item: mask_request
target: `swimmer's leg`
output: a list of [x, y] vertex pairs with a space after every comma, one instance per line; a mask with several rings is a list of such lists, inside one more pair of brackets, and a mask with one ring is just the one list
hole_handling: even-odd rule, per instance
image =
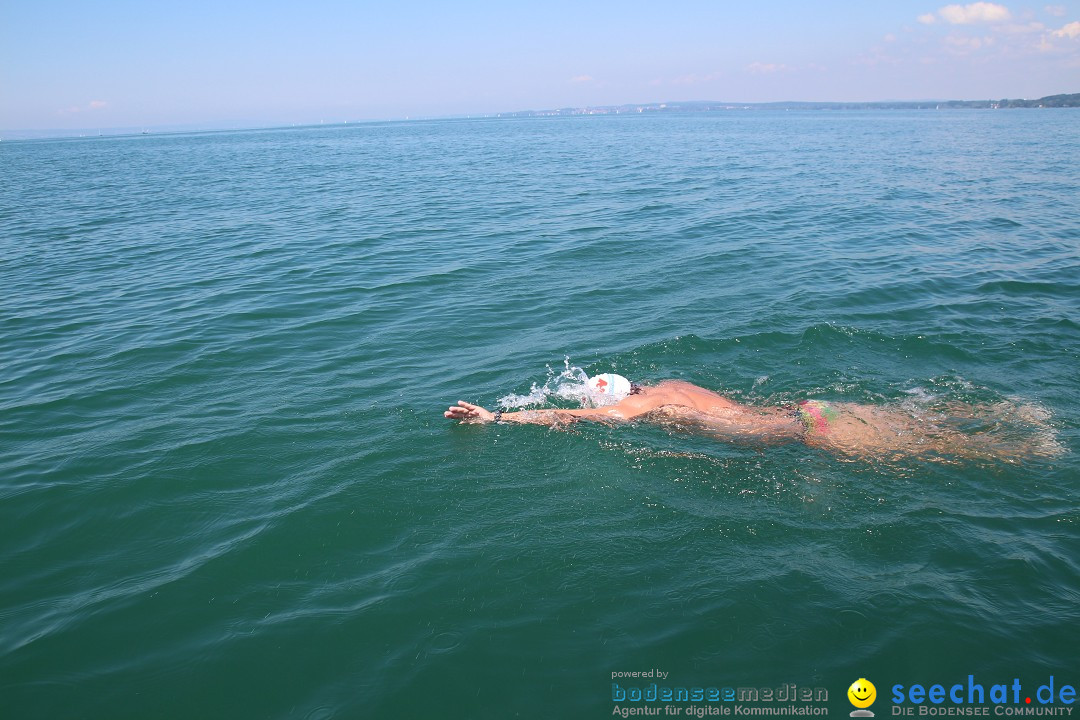
[[1051, 458], [1064, 454], [1065, 449], [1058, 439], [1050, 411], [1035, 403], [1019, 398], [1010, 398], [997, 403], [983, 404], [946, 403], [940, 410], [944, 422], [950, 424], [961, 422], [978, 423], [982, 426], [978, 432], [962, 433], [963, 441], [971, 444], [979, 451], [996, 453], [998, 457], [1009, 458], [1034, 457]]
[[[808, 432], [806, 443], [846, 455], [885, 458], [904, 456], [923, 456], [944, 460], [948, 458], [1016, 462], [1029, 457], [1051, 458], [1062, 454], [1065, 450], [1057, 441], [1051, 426], [1044, 421], [1033, 426], [1029, 423], [1021, 427], [1004, 423], [1001, 405], [954, 405], [931, 412], [898, 406], [884, 407], [842, 403], [833, 403], [838, 415], [830, 422], [826, 432]], [[976, 423], [979, 429], [964, 431], [956, 427]], [[1009, 405], [1008, 417], [1017, 416], [1015, 405]], [[1025, 413], [1024, 418], [1033, 417], [1032, 413]]]

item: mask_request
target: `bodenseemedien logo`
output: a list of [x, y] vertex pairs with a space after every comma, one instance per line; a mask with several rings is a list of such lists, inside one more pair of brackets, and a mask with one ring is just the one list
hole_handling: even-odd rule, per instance
[[858, 678], [848, 689], [848, 697], [850, 702], [857, 709], [850, 713], [850, 717], [874, 717], [874, 713], [868, 709], [874, 702], [876, 698], [876, 688], [871, 682], [864, 678]]

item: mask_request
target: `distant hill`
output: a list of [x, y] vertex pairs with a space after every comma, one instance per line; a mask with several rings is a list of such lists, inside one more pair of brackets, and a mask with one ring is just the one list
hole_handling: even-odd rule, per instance
[[592, 115], [667, 112], [702, 112], [706, 111], [767, 109], [780, 110], [856, 110], [879, 109], [914, 110], [1041, 108], [1063, 108], [1080, 107], [1080, 93], [1047, 96], [1036, 100], [1020, 99], [982, 100], [952, 100], [849, 102], [795, 102], [739, 103], [708, 101], [700, 101], [636, 104], [574, 108], [565, 108], [554, 110], [531, 110], [501, 113], [499, 117], [527, 117], [573, 115]]

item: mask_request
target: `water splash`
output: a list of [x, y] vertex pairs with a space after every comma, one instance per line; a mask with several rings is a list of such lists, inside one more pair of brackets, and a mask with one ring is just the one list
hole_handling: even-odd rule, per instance
[[600, 407], [618, 402], [618, 398], [593, 392], [588, 383], [589, 375], [584, 369], [571, 364], [570, 359], [567, 355], [564, 359], [564, 368], [558, 373], [548, 364], [547, 369], [547, 378], [541, 386], [534, 382], [527, 394], [510, 394], [498, 399], [500, 407], [509, 410], [533, 407], [542, 407], [560, 401], [564, 403], [568, 401], [576, 403], [583, 407]]

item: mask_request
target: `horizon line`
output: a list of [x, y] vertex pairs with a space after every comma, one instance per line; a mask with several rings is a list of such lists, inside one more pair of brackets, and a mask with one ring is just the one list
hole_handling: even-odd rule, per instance
[[[282, 122], [268, 124], [220, 121], [198, 122], [171, 124], [73, 128], [69, 129], [55, 128], [32, 129], [22, 128], [0, 129], [0, 141], [83, 139], [94, 137], [122, 137], [126, 136], [271, 130], [295, 128], [332, 127], [354, 124], [368, 124], [477, 119], [509, 119], [532, 116], [541, 117], [594, 114], [598, 111], [615, 111], [627, 108], [676, 111], [677, 106], [693, 105], [722, 106], [712, 110], [748, 108], [766, 108], [770, 106], [865, 106], [899, 104], [911, 105], [965, 103], [993, 103], [1007, 101], [1029, 102], [1028, 98], [1011, 98], [1003, 97], [966, 100], [950, 99], [893, 99], [866, 101], [811, 100], [807, 101], [786, 100], [749, 102], [704, 100], [677, 100], [570, 106], [554, 108], [417, 116], [347, 119], [338, 121]], [[1056, 97], [1076, 95], [1080, 93], [1058, 93], [1037, 98], [1031, 98], [1030, 102]]]

